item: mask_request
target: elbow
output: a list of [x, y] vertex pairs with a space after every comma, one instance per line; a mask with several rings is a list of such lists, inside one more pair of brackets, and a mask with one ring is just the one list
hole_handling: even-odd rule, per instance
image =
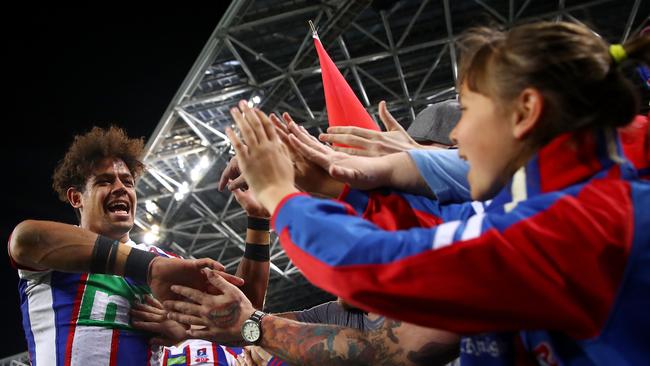
[[12, 232], [9, 242], [9, 250], [11, 258], [18, 264], [27, 265], [31, 264], [31, 258], [34, 250], [38, 243], [39, 234], [38, 221], [34, 220], [26, 220], [19, 223]]

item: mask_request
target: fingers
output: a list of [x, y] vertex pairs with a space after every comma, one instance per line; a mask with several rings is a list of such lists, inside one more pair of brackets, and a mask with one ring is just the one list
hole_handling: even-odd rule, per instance
[[277, 141], [278, 139], [275, 126], [268, 116], [258, 108], [255, 108], [254, 111], [261, 123], [263, 127], [263, 132], [265, 133], [266, 137], [269, 141]]
[[276, 129], [276, 131], [280, 139], [283, 143], [288, 145], [289, 144], [288, 137], [289, 132], [288, 128], [275, 114], [271, 113], [269, 117], [271, 121], [274, 125]]
[[[242, 134], [242, 136], [249, 146], [263, 142], [267, 140], [266, 135], [264, 132], [262, 124], [254, 110], [248, 106], [248, 102], [245, 100], [241, 100], [238, 104], [239, 109], [243, 115], [237, 124]], [[251, 144], [247, 142], [251, 140]]]
[[312, 136], [302, 127], [294, 123], [290, 123], [289, 128], [291, 132], [299, 141], [308, 146], [312, 149], [319, 152], [324, 153], [328, 153], [328, 148], [326, 147]]
[[152, 296], [148, 295], [144, 297], [145, 301], [145, 303], [149, 305], [162, 311], [164, 311], [164, 308], [162, 304], [155, 298]]
[[230, 113], [235, 123], [241, 134], [242, 139], [248, 144], [250, 145], [258, 143], [256, 135], [254, 131], [248, 122], [244, 113], [244, 112], [237, 106], [230, 109]]
[[218, 274], [224, 279], [230, 283], [236, 286], [241, 286], [245, 283], [244, 279], [228, 273], [221, 271], [217, 271]]
[[240, 174], [240, 176], [231, 181], [227, 184], [228, 190], [232, 191], [236, 189], [240, 189], [245, 190], [249, 188], [244, 176]]
[[167, 312], [163, 309], [144, 304], [136, 303], [135, 302], [132, 306], [132, 310], [137, 310], [140, 312], [145, 312], [150, 313], [155, 315], [164, 316]]
[[238, 164], [237, 157], [235, 156], [229, 161], [220, 178], [218, 185], [218, 190], [221, 191], [225, 188], [229, 181], [238, 177], [241, 175]]
[[[234, 285], [227, 281], [220, 273], [216, 273], [213, 271], [207, 271], [207, 277], [210, 284], [223, 293], [232, 290]], [[172, 286], [172, 291], [175, 286]], [[234, 277], [236, 276], [231, 276]], [[182, 286], [177, 286], [180, 287]]]
[[379, 106], [379, 116], [381, 121], [385, 127], [386, 131], [390, 131], [399, 130], [404, 131], [404, 129], [394, 117], [390, 113], [387, 108], [386, 101], [380, 101]]
[[322, 168], [327, 170], [330, 164], [329, 160], [325, 154], [315, 149], [301, 141], [296, 137], [293, 133], [289, 138], [291, 146], [297, 151], [304, 157]]
[[[203, 304], [207, 299], [209, 295], [208, 295], [201, 291], [188, 287], [177, 285], [172, 285], [171, 290], [175, 293], [180, 295], [198, 304]], [[165, 308], [169, 309], [167, 303], [171, 301], [165, 301]], [[184, 304], [185, 302], [180, 301]], [[199, 314], [194, 314], [197, 315]]]
[[249, 349], [248, 348], [244, 348], [243, 350], [244, 356], [245, 361], [246, 359], [247, 365], [249, 365], [254, 366], [255, 364], [253, 360]]
[[160, 333], [161, 329], [160, 323], [158, 322], [152, 322], [132, 319], [131, 321], [131, 325], [136, 329], [152, 333]]
[[361, 137], [368, 139], [376, 139], [381, 136], [381, 132], [379, 132], [362, 128], [353, 126], [338, 126], [334, 127], [329, 127], [327, 130], [328, 134], [321, 134], [321, 136], [330, 136], [334, 134], [337, 135], [349, 135]]
[[146, 311], [142, 311], [134, 309], [131, 309], [130, 313], [134, 321], [145, 322], [163, 322], [166, 318], [166, 312], [161, 313], [154, 313]]
[[366, 149], [351, 148], [345, 147], [336, 146], [332, 146], [332, 149], [338, 152], [346, 153], [346, 154], [358, 156], [376, 156], [376, 154], [373, 154], [370, 150]]
[[291, 123], [295, 123], [293, 119], [289, 113], [288, 112], [284, 112], [282, 115], [282, 117], [287, 124]]
[[214, 270], [221, 271], [225, 269], [225, 267], [220, 263], [210, 258], [206, 257], [206, 258], [197, 259], [193, 260], [196, 267], [196, 268], [200, 269], [205, 268], [209, 268]]
[[189, 326], [195, 325], [208, 326], [209, 322], [200, 317], [195, 316], [177, 312], [171, 312], [168, 314], [168, 318], [182, 324], [191, 325]]
[[377, 143], [370, 139], [349, 134], [322, 134], [319, 136], [319, 140], [335, 144], [341, 144], [365, 149], [369, 149], [372, 145]]
[[[239, 138], [230, 127], [226, 127], [226, 133], [232, 145], [235, 150], [237, 155], [241, 157], [248, 158], [247, 150], [244, 146], [242, 142]], [[231, 114], [233, 113], [231, 109]]]

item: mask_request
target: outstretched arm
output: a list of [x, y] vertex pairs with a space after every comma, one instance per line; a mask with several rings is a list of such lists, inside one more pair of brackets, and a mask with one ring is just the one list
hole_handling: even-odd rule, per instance
[[[381, 328], [374, 331], [363, 331], [346, 327], [318, 324], [307, 324], [267, 314], [262, 321], [262, 340], [260, 346], [290, 364], [314, 365], [441, 365], [456, 357], [458, 350], [458, 337], [450, 333], [415, 326], [392, 320], [386, 320]], [[211, 295], [186, 287], [175, 286], [174, 290], [191, 301], [169, 301], [164, 304], [171, 310], [170, 317], [187, 325], [202, 325], [204, 329], [187, 331], [191, 336], [206, 339], [216, 343], [231, 342], [242, 342], [239, 330], [244, 320], [248, 318], [253, 311], [252, 306], [238, 289], [217, 276], [209, 274], [208, 277], [214, 287], [220, 289], [221, 295]]]
[[414, 149], [425, 149], [426, 147], [419, 144], [413, 140], [399, 123], [390, 113], [387, 108], [385, 101], [381, 101], [378, 107], [380, 120], [383, 124], [386, 131], [380, 132], [352, 126], [340, 126], [328, 128], [327, 133], [319, 136], [319, 140], [335, 144], [340, 144], [349, 146], [350, 147], [334, 146], [333, 149], [340, 152], [344, 152], [352, 155], [367, 156], [382, 156], [398, 152], [402, 152]]
[[[165, 258], [135, 249], [126, 244], [116, 243], [108, 251], [117, 250], [114, 260], [110, 260], [107, 251], [101, 260], [101, 271], [91, 265], [100, 253], [94, 250], [98, 245], [98, 234], [72, 225], [49, 221], [27, 220], [17, 225], [12, 234], [9, 244], [9, 254], [17, 267], [29, 270], [53, 270], [67, 272], [82, 272], [105, 273], [123, 276], [132, 273], [137, 275], [135, 279], [148, 284], [158, 299], [169, 299], [175, 297], [169, 288], [172, 283], [176, 283], [202, 287], [207, 290], [207, 284], [200, 270], [205, 267], [221, 271], [225, 268], [216, 261], [206, 258], [198, 260], [183, 260], [176, 258]], [[237, 284], [243, 284], [242, 280], [222, 272], [223, 276]], [[139, 257], [137, 261], [132, 260]]]
[[247, 213], [249, 222], [253, 222], [266, 223], [266, 227], [260, 227], [260, 225], [249, 225], [246, 231], [245, 246], [245, 252], [239, 264], [235, 275], [243, 279], [245, 284], [241, 288], [244, 293], [252, 303], [256, 309], [263, 309], [266, 292], [268, 286], [270, 262], [269, 255], [270, 234], [268, 226], [269, 218], [269, 212], [255, 200], [252, 190], [243, 191], [239, 189], [234, 189], [232, 193], [237, 201]]
[[330, 175], [336, 179], [349, 184], [354, 188], [363, 189], [372, 189], [382, 187], [389, 187], [413, 193], [425, 195], [432, 197], [432, 192], [420, 174], [415, 163], [408, 154], [404, 152], [391, 154], [379, 157], [355, 156], [332, 150], [332, 148], [322, 144], [294, 123], [290, 123], [289, 128], [292, 134], [290, 138], [291, 146], [308, 160], [328, 171]]
[[[68, 272], [89, 272], [93, 248], [99, 235], [88, 230], [72, 225], [50, 221], [32, 220], [25, 220], [16, 226], [10, 238], [9, 245], [10, 256], [17, 266], [35, 270], [46, 270], [50, 269]], [[125, 262], [132, 248], [126, 245], [119, 244], [114, 268], [112, 270], [114, 274], [123, 275]]]

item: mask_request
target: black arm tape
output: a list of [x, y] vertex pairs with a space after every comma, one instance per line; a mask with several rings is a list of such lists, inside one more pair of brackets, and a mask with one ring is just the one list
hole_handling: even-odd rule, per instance
[[244, 257], [251, 260], [258, 261], [262, 262], [270, 260], [270, 246], [268, 245], [254, 244], [250, 243], [246, 243], [245, 248]]
[[150, 252], [132, 248], [128, 256], [125, 264], [124, 273], [125, 277], [129, 277], [142, 283], [148, 283], [147, 278], [148, 280], [149, 265], [153, 259], [158, 256], [155, 254]]
[[99, 274], [107, 273], [107, 264], [109, 256], [114, 240], [104, 236], [98, 235], [94, 246], [91, 258], [90, 267], [90, 273], [101, 273]]
[[259, 231], [269, 231], [270, 227], [269, 219], [260, 218], [256, 217], [250, 217], [249, 215], [247, 223], [247, 228], [252, 230]]
[[111, 272], [112, 274], [114, 271], [114, 267], [119, 249], [119, 241], [115, 239], [112, 244], [109, 258], [107, 263], [106, 268], [107, 273]]

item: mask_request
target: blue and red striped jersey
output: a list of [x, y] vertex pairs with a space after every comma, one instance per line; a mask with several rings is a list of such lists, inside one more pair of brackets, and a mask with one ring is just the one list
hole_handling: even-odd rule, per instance
[[[49, 270], [37, 271], [18, 266], [19, 288], [24, 331], [27, 341], [30, 359], [33, 366], [44, 365], [154, 365], [159, 356], [148, 344], [150, 335], [131, 328], [129, 312], [133, 301], [142, 301], [142, 297], [151, 293], [148, 286], [135, 282], [128, 278], [104, 274], [70, 273]], [[136, 244], [131, 241], [126, 244], [138, 249], [150, 251], [166, 257], [175, 256], [156, 247], [144, 244]]]

